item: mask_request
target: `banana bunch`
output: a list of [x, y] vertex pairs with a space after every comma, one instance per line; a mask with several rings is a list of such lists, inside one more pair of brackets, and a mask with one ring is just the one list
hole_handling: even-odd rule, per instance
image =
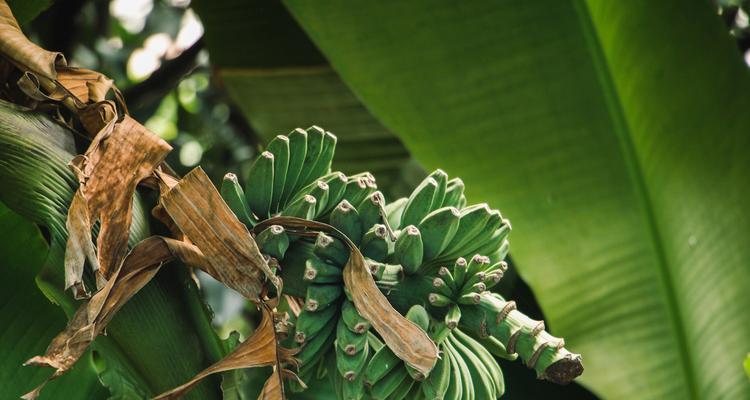
[[[374, 279], [394, 307], [432, 336], [443, 355], [431, 373], [424, 377], [398, 359], [357, 312], [343, 283], [342, 274], [350, 253], [343, 241], [320, 231], [315, 237], [291, 235], [282, 225], [270, 225], [254, 236], [261, 252], [278, 261], [278, 271], [285, 283], [285, 293], [305, 299], [285, 346], [299, 347], [300, 375], [303, 381], [328, 376], [339, 399], [420, 399], [487, 399], [500, 397], [504, 390], [503, 376], [495, 356], [512, 360], [519, 357], [542, 378], [565, 383], [581, 373], [580, 356], [565, 350], [562, 340], [547, 334], [541, 321], [534, 321], [515, 309], [516, 304], [491, 291], [507, 269], [509, 222], [486, 204], [467, 205], [463, 182], [438, 169], [425, 178], [409, 196], [387, 204], [372, 175], [367, 172], [351, 176], [330, 170], [337, 137], [315, 126], [275, 137], [250, 168], [243, 188], [235, 174], [226, 174], [221, 189], [222, 196], [238, 218], [250, 228], [274, 216], [291, 216], [328, 223], [346, 235], [364, 255]], [[294, 392], [305, 389], [293, 382], [289, 389]]]

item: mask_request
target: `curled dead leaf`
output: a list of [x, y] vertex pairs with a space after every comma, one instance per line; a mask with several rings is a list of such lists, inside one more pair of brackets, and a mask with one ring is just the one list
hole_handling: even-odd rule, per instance
[[432, 369], [437, 361], [438, 353], [437, 347], [424, 330], [404, 317], [394, 308], [376, 285], [365, 260], [358, 248], [345, 235], [329, 225], [320, 222], [291, 217], [276, 217], [264, 221], [254, 227], [254, 232], [259, 232], [271, 225], [283, 225], [289, 234], [305, 236], [314, 236], [319, 231], [325, 231], [332, 234], [343, 241], [349, 248], [351, 253], [343, 272], [344, 283], [351, 294], [353, 302], [359, 314], [370, 322], [372, 326], [381, 336], [390, 349], [402, 360], [408, 365], [426, 376]]
[[[297, 378], [294, 373], [283, 368], [284, 364], [296, 365], [296, 361], [293, 357], [296, 350], [286, 349], [279, 346], [275, 328], [274, 313], [269, 304], [261, 303], [262, 321], [251, 336], [221, 360], [202, 371], [186, 383], [156, 397], [155, 399], [175, 399], [184, 395], [196, 384], [206, 377], [212, 374], [242, 368], [250, 368], [268, 366], [274, 366], [274, 372], [265, 383], [260, 399], [271, 399], [275, 400], [284, 398], [282, 380], [285, 376]], [[277, 371], [286, 371], [281, 374]]]
[[[76, 202], [69, 212], [68, 219], [69, 238], [65, 261], [66, 277], [70, 277], [70, 281], [66, 280], [66, 287], [82, 285], [81, 279], [83, 255], [88, 253], [92, 225], [98, 221], [102, 222], [97, 240], [98, 286], [108, 279], [127, 253], [127, 242], [131, 220], [133, 194], [139, 182], [152, 174], [157, 165], [162, 162], [172, 147], [131, 118], [126, 115], [120, 123], [112, 119], [95, 137], [85, 155], [75, 157], [70, 163], [80, 183], [76, 197]], [[88, 221], [80, 216], [84, 209], [88, 214]]]
[[160, 204], [182, 233], [207, 256], [207, 265], [202, 267], [208, 274], [241, 294], [248, 299], [258, 301], [263, 288], [263, 276], [273, 283], [280, 294], [282, 281], [272, 271], [246, 227], [239, 221], [226, 204], [203, 170], [199, 167], [194, 169], [176, 183], [164, 177]]
[[130, 252], [108, 282], [86, 302], [82, 304], [68, 323], [65, 329], [53, 339], [46, 350], [44, 355], [31, 358], [23, 365], [48, 366], [56, 369], [50, 378], [22, 398], [27, 399], [35, 399], [47, 381], [57, 378], [67, 372], [83, 354], [91, 343], [105, 328], [119, 309], [134, 295], [151, 280], [163, 263], [170, 261], [176, 257], [189, 265], [196, 266], [205, 263], [205, 258], [198, 248], [191, 244], [164, 237], [152, 236], [138, 243]]

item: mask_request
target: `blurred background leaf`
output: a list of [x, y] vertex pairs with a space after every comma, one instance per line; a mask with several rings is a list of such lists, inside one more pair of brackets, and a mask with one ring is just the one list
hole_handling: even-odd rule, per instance
[[424, 2], [373, 3], [333, 1], [323, 4], [289, 0], [285, 3], [347, 84], [385, 125], [401, 137], [415, 157], [428, 168], [441, 167], [465, 180], [470, 202], [486, 201], [504, 211], [514, 224], [511, 250], [522, 275], [532, 287], [554, 333], [564, 337], [571, 348], [584, 354], [586, 370], [580, 380], [606, 398], [747, 398], [750, 388], [738, 366], [745, 354], [750, 333], [750, 299], [745, 292], [750, 283], [750, 223], [745, 205], [750, 191], [746, 178], [750, 165], [750, 75], [709, 2], [489, 1], [435, 4]]

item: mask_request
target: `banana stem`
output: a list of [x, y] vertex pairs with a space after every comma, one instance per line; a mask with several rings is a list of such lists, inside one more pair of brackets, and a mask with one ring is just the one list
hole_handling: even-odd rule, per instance
[[511, 301], [506, 301], [497, 295], [483, 292], [479, 305], [461, 305], [462, 318], [460, 322], [461, 326], [476, 333], [480, 337], [492, 336], [501, 341], [509, 353], [517, 353], [528, 367], [536, 370], [538, 378], [547, 380], [560, 384], [567, 384], [583, 372], [582, 360], [580, 355], [572, 353], [564, 347], [564, 340], [553, 336], [546, 332], [543, 321], [535, 321], [516, 309], [515, 302]]

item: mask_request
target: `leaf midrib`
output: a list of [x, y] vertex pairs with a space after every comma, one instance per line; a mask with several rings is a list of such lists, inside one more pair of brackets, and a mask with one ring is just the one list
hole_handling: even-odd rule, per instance
[[668, 311], [672, 317], [670, 321], [674, 330], [682, 370], [685, 378], [689, 399], [698, 399], [694, 368], [687, 337], [684, 320], [667, 260], [666, 253], [659, 228], [654, 214], [653, 205], [634, 146], [625, 114], [614, 84], [610, 69], [587, 6], [583, 0], [574, 0], [574, 8], [579, 18], [582, 29], [582, 33], [589, 47], [594, 70], [600, 83], [605, 101], [612, 119], [612, 123], [626, 167], [627, 172], [633, 184], [634, 195], [643, 211], [643, 217], [648, 230], [650, 241], [656, 256], [656, 262], [657, 270], [661, 278]]

